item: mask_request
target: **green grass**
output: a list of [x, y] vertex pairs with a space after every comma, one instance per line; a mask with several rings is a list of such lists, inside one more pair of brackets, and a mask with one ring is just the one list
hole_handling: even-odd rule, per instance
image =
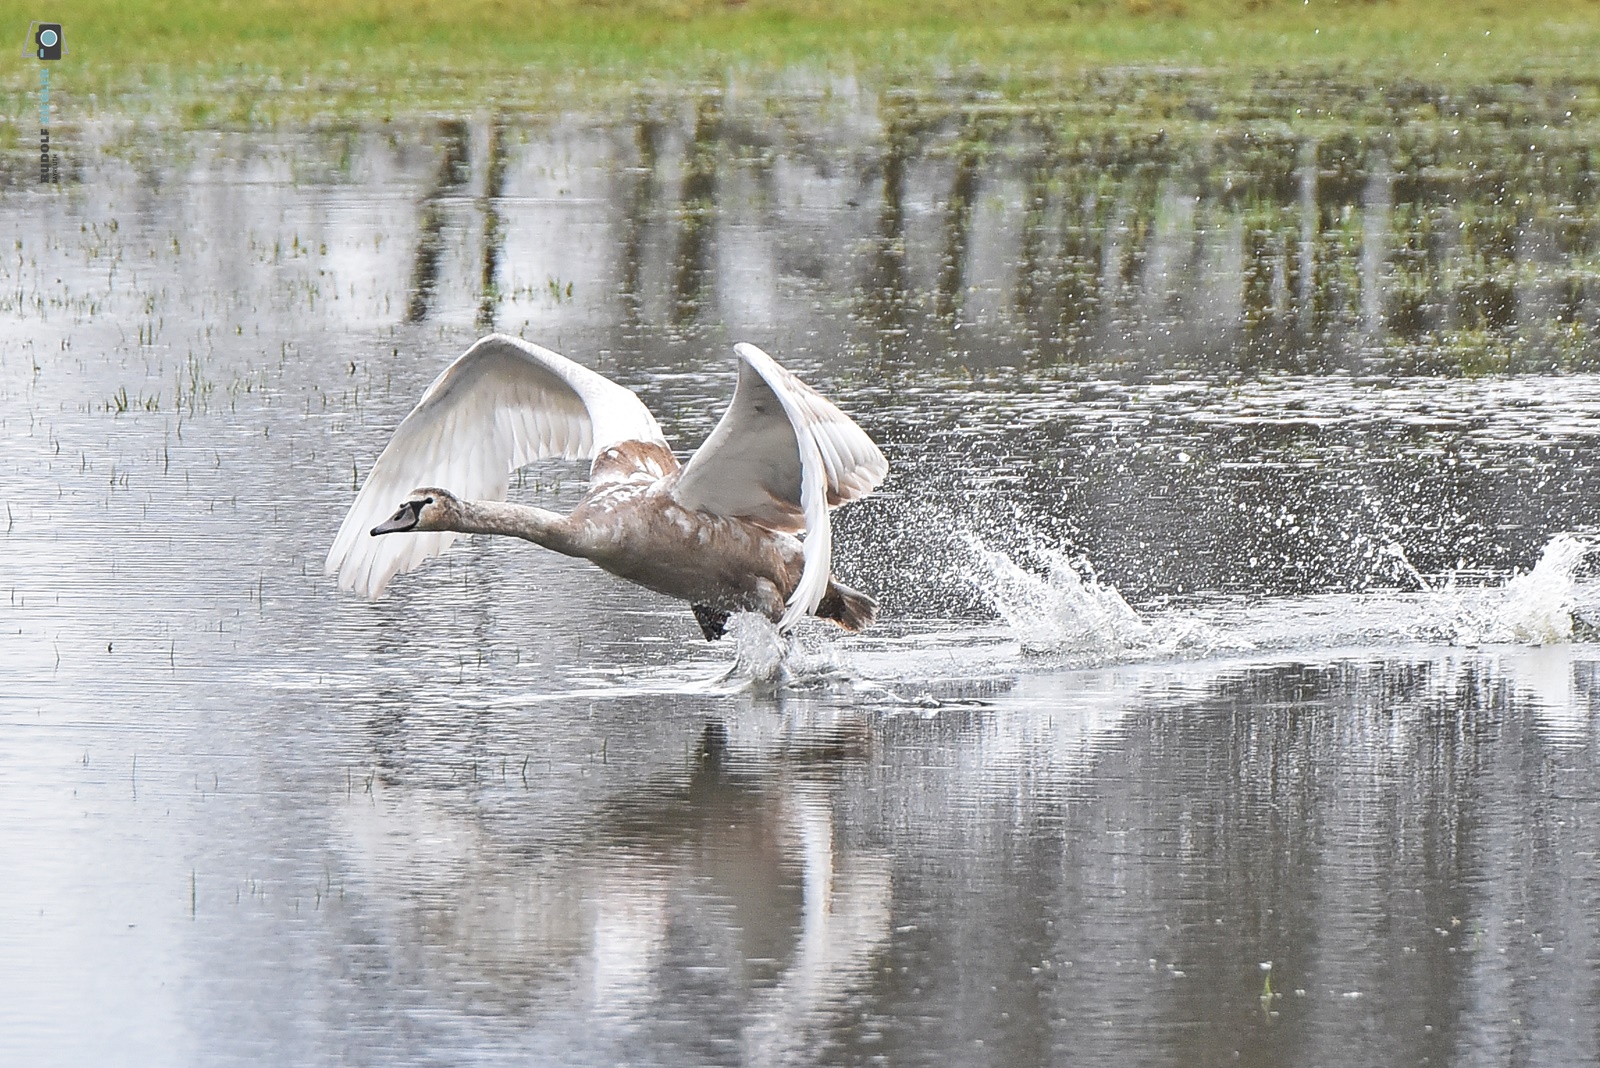
[[53, 71], [57, 91], [116, 105], [142, 99], [176, 101], [199, 121], [246, 122], [391, 110], [468, 110], [470, 105], [535, 103], [549, 94], [658, 80], [719, 79], [734, 71], [755, 75], [798, 67], [853, 74], [881, 84], [914, 83], [980, 71], [1002, 88], [1047, 83], [1098, 66], [1198, 68], [1213, 74], [1308, 69], [1353, 70], [1442, 82], [1532, 77], [1591, 77], [1600, 72], [1600, 0], [1015, 0], [895, 2], [864, 0], [263, 0], [249, 3], [178, 0], [72, 0], [52, 5], [0, 0], [0, 22], [16, 38], [0, 76], [9, 115], [22, 114], [36, 90], [37, 62], [19, 57], [29, 20], [45, 14], [63, 22], [70, 55]]

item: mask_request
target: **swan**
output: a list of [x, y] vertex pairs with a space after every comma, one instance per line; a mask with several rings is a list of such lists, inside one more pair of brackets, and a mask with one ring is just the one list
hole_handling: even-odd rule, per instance
[[[632, 391], [549, 349], [506, 335], [493, 333], [477, 341], [438, 376], [398, 427], [366, 478], [328, 551], [325, 568], [342, 589], [376, 599], [393, 578], [442, 553], [461, 533], [515, 536], [569, 556], [586, 558], [610, 573], [689, 604], [707, 640], [720, 638], [733, 611], [759, 612], [787, 633], [806, 614], [828, 619], [853, 632], [873, 622], [876, 600], [832, 578], [830, 508], [871, 494], [888, 473], [888, 461], [866, 433], [844, 413], [754, 345], [737, 343], [738, 379], [728, 410], [686, 465], [676, 459], [652, 414]], [[553, 457], [590, 460], [589, 490], [568, 515], [505, 501], [511, 474], [527, 463]]]

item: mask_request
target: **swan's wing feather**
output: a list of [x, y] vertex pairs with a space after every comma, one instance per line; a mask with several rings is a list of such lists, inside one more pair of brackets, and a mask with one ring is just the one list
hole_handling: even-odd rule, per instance
[[673, 491], [680, 504], [715, 514], [747, 518], [775, 529], [795, 532], [806, 528], [802, 499], [803, 457], [799, 439], [806, 435], [817, 445], [818, 459], [826, 476], [827, 505], [833, 506], [863, 497], [879, 486], [889, 467], [880, 450], [853, 420], [755, 346], [743, 343], [735, 346], [740, 358], [738, 384], [728, 410], [684, 469]]
[[631, 391], [552, 351], [509, 336], [494, 334], [479, 340], [435, 379], [411, 413], [403, 419], [367, 476], [327, 555], [326, 572], [338, 575], [338, 586], [376, 598], [396, 574], [410, 571], [447, 548], [458, 536], [445, 531], [371, 537], [369, 529], [389, 516], [415, 487], [440, 486], [465, 499], [504, 500], [512, 471], [542, 458], [590, 458], [607, 446], [630, 439], [666, 443], [653, 416]]
[[805, 561], [800, 582], [779, 625], [788, 628], [801, 616], [814, 611], [826, 591], [831, 564], [830, 507], [865, 496], [880, 484], [888, 471], [887, 461], [865, 432], [839, 409], [752, 344], [735, 345], [740, 360], [738, 384], [728, 410], [682, 472], [672, 496], [683, 506], [720, 515], [746, 518], [776, 530], [805, 533]]

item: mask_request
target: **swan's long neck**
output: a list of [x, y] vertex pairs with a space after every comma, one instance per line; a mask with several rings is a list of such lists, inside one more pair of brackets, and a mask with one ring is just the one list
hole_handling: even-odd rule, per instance
[[566, 555], [581, 555], [575, 544], [573, 525], [567, 517], [541, 508], [505, 502], [481, 501], [461, 501], [461, 522], [455, 529], [463, 533], [501, 535], [518, 537]]

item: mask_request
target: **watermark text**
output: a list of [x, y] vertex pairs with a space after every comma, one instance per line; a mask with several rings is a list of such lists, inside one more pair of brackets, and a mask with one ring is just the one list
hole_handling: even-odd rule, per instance
[[51, 145], [51, 91], [49, 62], [60, 60], [66, 53], [62, 24], [35, 21], [30, 26], [29, 41], [23, 55], [40, 60], [38, 101], [40, 126], [39, 179], [41, 184], [58, 185], [60, 180], [60, 160]]

